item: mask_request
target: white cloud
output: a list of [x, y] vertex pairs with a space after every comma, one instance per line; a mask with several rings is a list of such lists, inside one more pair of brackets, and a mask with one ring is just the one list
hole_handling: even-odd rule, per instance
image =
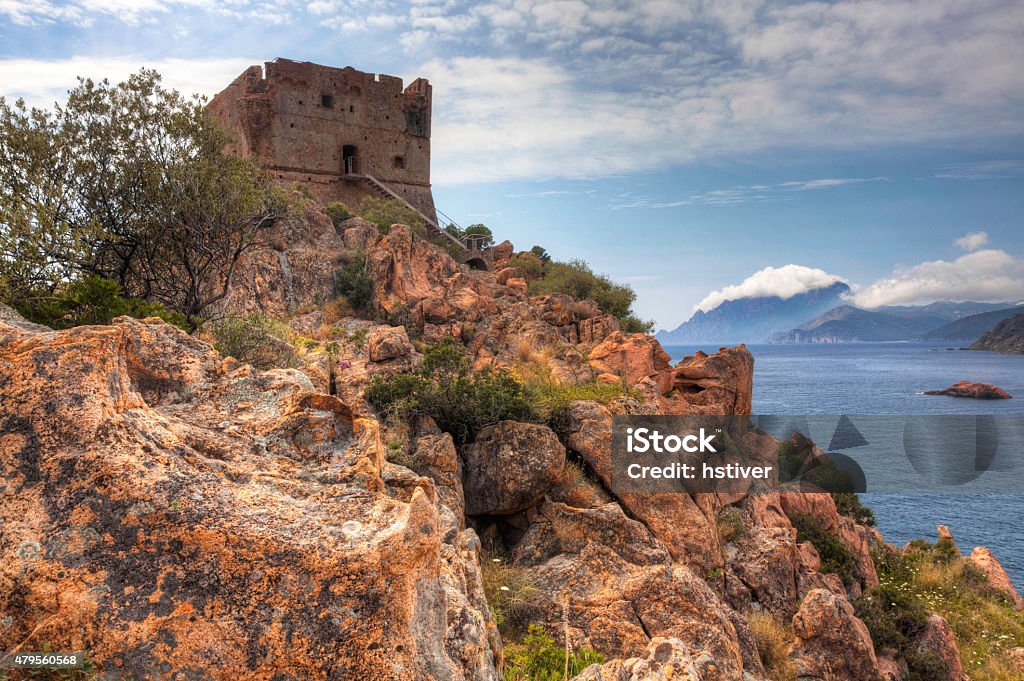
[[728, 286], [720, 290], [713, 291], [697, 304], [694, 309], [706, 311], [713, 309], [725, 301], [759, 297], [777, 296], [785, 300], [796, 295], [828, 287], [838, 282], [846, 282], [843, 278], [820, 269], [790, 264], [777, 268], [769, 266], [751, 275], [738, 285]]
[[846, 185], [871, 182], [886, 181], [886, 177], [875, 177], [871, 178], [827, 178], [802, 181], [792, 181], [780, 183], [780, 186], [787, 189], [800, 191], [807, 190], [827, 188]]
[[186, 94], [197, 93], [212, 96], [221, 90], [250, 65], [262, 63], [258, 58], [210, 59], [178, 59], [148, 60], [142, 57], [97, 58], [80, 56], [61, 60], [44, 61], [27, 59], [0, 59], [0, 92], [9, 99], [24, 98], [29, 105], [44, 107], [51, 107], [55, 101], [65, 99], [66, 92], [77, 85], [78, 75], [95, 79], [109, 78], [113, 83], [123, 80], [143, 66], [157, 70], [163, 77], [165, 86], [177, 89]]
[[890, 277], [882, 279], [856, 293], [852, 298], [857, 305], [870, 308], [893, 304], [926, 303], [941, 300], [1004, 301], [1024, 298], [1024, 259], [999, 250], [979, 250], [962, 256], [953, 261], [936, 260], [897, 270]]
[[935, 172], [934, 177], [940, 179], [963, 180], [978, 180], [1003, 179], [1017, 177], [1024, 175], [1024, 160], [997, 160], [974, 163], [966, 163], [946, 165], [940, 168]]
[[969, 252], [973, 252], [978, 250], [988, 244], [988, 234], [983, 231], [978, 231], [969, 233], [962, 237], [955, 240], [954, 244], [963, 250]]
[[[1024, 3], [1014, 0], [854, 0], [775, 2], [764, 0], [655, 0], [639, 3], [628, 0], [487, 0], [479, 4], [458, 1], [320, 0], [271, 3], [266, 0], [0, 0], [0, 16], [19, 24], [86, 23], [102, 18], [107, 21], [183, 23], [200, 21], [204, 13], [282, 22], [298, 12], [330, 28], [370, 32], [382, 44], [397, 44], [416, 61], [407, 70], [430, 78], [435, 86], [434, 181], [439, 184], [556, 177], [594, 177], [753, 154], [764, 150], [808, 146], [835, 149], [1006, 139], [1024, 134], [1024, 52]], [[1024, 176], [1024, 161], [1012, 160], [939, 168], [934, 177], [954, 179]], [[808, 190], [881, 178], [821, 178], [780, 188]], [[67, 86], [67, 79], [56, 73], [21, 88], [47, 94]]]
[[7, 16], [14, 24], [24, 26], [33, 26], [60, 21], [75, 23], [84, 23], [84, 15], [78, 7], [52, 3], [48, 0], [0, 0], [0, 16]]

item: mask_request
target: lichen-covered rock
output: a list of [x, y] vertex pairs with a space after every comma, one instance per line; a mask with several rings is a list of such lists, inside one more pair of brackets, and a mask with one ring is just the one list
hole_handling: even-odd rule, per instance
[[815, 589], [808, 593], [792, 621], [795, 641], [791, 656], [796, 666], [798, 678], [819, 681], [827, 681], [831, 679], [848, 679], [862, 681], [874, 681], [879, 678], [878, 666], [871, 638], [866, 626], [855, 616], [853, 607], [844, 596], [836, 594], [824, 589]]
[[578, 342], [582, 344], [595, 344], [600, 343], [606, 338], [613, 333], [620, 332], [620, 325], [618, 319], [611, 315], [598, 315], [596, 316], [583, 319], [578, 322]]
[[944, 618], [935, 613], [931, 613], [928, 618], [923, 629], [916, 639], [915, 644], [919, 653], [929, 654], [941, 660], [946, 667], [946, 675], [944, 681], [966, 681], [952, 628]]
[[464, 463], [464, 486], [467, 515], [508, 515], [535, 505], [552, 485], [562, 477], [566, 459], [565, 449], [554, 432], [545, 426], [511, 421], [504, 421], [480, 431], [475, 441], [463, 447], [461, 453]]
[[1008, 654], [1008, 658], [1013, 668], [1024, 676], [1024, 647], [1014, 647], [1009, 650]]
[[556, 327], [565, 327], [574, 321], [573, 309], [576, 301], [568, 295], [556, 293], [535, 297], [532, 301], [541, 311], [541, 317], [544, 322]]
[[370, 361], [380, 362], [409, 356], [414, 350], [404, 327], [390, 327], [382, 326], [375, 328], [371, 331], [367, 340], [367, 347]]
[[663, 349], [655, 338], [639, 333], [626, 335], [621, 332], [615, 332], [606, 337], [603, 341], [591, 350], [589, 357], [590, 363], [598, 373], [606, 373], [618, 376], [631, 385], [647, 378], [654, 380], [662, 394], [668, 393], [672, 388], [673, 373], [670, 363], [671, 358]]
[[969, 559], [973, 566], [985, 574], [990, 586], [1004, 594], [1013, 604], [1016, 609], [1020, 610], [1024, 609], [1024, 604], [1021, 599], [1004, 568], [987, 547], [975, 547], [970, 555]]
[[698, 351], [692, 356], [686, 357], [674, 367], [670, 381], [670, 385], [676, 396], [688, 405], [693, 413], [748, 415], [752, 413], [753, 371], [754, 358], [744, 344], [733, 348], [722, 348], [716, 353], [711, 355]]
[[[377, 309], [385, 313], [390, 313], [400, 305], [410, 306], [425, 298], [433, 296], [443, 298], [449, 287], [448, 280], [459, 272], [459, 266], [447, 253], [415, 236], [411, 228], [404, 225], [393, 225], [387, 235], [377, 240], [367, 251], [365, 271], [373, 283], [373, 300]], [[449, 314], [442, 315], [447, 319]]]
[[799, 562], [794, 529], [754, 527], [749, 530], [737, 544], [737, 550], [728, 562], [728, 570], [741, 580], [761, 606], [770, 612], [787, 617], [792, 616], [797, 599], [797, 579]]
[[379, 236], [379, 229], [377, 225], [360, 217], [353, 217], [341, 223], [338, 229], [342, 236], [345, 248], [354, 251], [366, 251], [376, 240]]
[[702, 677], [694, 660], [684, 642], [677, 639], [655, 637], [649, 644], [643, 656], [624, 660], [619, 659], [610, 661], [600, 665], [593, 665], [575, 677], [571, 681], [702, 681]]
[[[621, 493], [616, 499], [631, 516], [642, 521], [666, 547], [675, 559], [700, 569], [705, 572], [722, 564], [718, 534], [712, 519], [716, 508], [716, 501], [712, 495], [692, 495], [681, 493], [651, 493], [639, 494]], [[570, 447], [579, 454], [606, 487], [611, 488], [611, 471], [612, 412], [607, 407], [592, 401], [578, 401], [570, 404], [568, 442]]]
[[[674, 564], [667, 551], [642, 524], [627, 517], [614, 502], [591, 509], [579, 509], [548, 500], [539, 507], [527, 531], [513, 552], [514, 564], [530, 568], [558, 601], [567, 596], [570, 645], [591, 647], [611, 658], [628, 658], [642, 655], [653, 637], [679, 638], [687, 643], [705, 680], [726, 681], [743, 677], [744, 657], [736, 627], [746, 625], [732, 620], [729, 609], [707, 585], [686, 567]], [[544, 615], [549, 631], [561, 632], [561, 613], [553, 611]]]
[[382, 478], [383, 450], [376, 422], [359, 418], [338, 397], [314, 392], [308, 379], [296, 370], [253, 371], [161, 321], [121, 319], [108, 326], [34, 334], [0, 322], [0, 620], [0, 649], [48, 643], [56, 650], [89, 650], [99, 669], [125, 678], [282, 679], [496, 679], [500, 647], [482, 597], [472, 531], [457, 533], [445, 542], [433, 483], [425, 477], [403, 501], [388, 493]]
[[302, 307], [331, 299], [334, 295], [334, 274], [346, 246], [323, 208], [314, 202], [304, 202], [301, 206], [288, 213], [269, 230], [264, 240], [268, 245], [251, 249], [243, 255], [236, 268], [227, 298], [219, 305], [225, 311], [236, 315], [262, 314], [274, 317], [282, 317]]

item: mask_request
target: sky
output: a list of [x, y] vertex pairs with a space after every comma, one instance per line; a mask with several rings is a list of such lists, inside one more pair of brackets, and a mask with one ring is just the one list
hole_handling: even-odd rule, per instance
[[638, 292], [637, 312], [668, 329], [725, 299], [754, 295], [790, 295], [841, 280], [854, 287], [853, 303], [867, 307], [946, 300], [1024, 301], [1024, 4], [1018, 0], [854, 0], [771, 2], [759, 0], [500, 0], [472, 3], [455, 0], [319, 0], [312, 2], [245, 0], [0, 0], [0, 95], [48, 107], [82, 76], [120, 79], [142, 66], [158, 69], [173, 88], [213, 96], [247, 66], [282, 57], [432, 81], [433, 88], [432, 179], [437, 206], [463, 225], [481, 222], [522, 249], [541, 244], [557, 259], [579, 259]]

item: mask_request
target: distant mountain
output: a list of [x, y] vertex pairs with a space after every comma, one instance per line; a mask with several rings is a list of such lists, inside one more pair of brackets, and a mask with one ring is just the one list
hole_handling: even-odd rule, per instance
[[1024, 308], [1017, 306], [980, 313], [961, 318], [926, 333], [922, 338], [926, 340], [946, 340], [972, 342], [978, 340], [985, 332], [990, 330], [1003, 320], [1022, 312]]
[[875, 309], [874, 311], [905, 316], [916, 317], [930, 316], [952, 321], [982, 313], [1013, 307], [1014, 303], [1010, 302], [992, 303], [985, 303], [969, 301], [960, 302], [952, 301], [939, 301], [927, 305], [919, 306], [885, 306]]
[[986, 332], [972, 345], [970, 349], [988, 350], [1010, 354], [1024, 354], [1024, 313], [1020, 313], [1002, 320], [990, 331]]
[[750, 298], [726, 301], [709, 311], [697, 311], [690, 319], [671, 331], [659, 331], [656, 335], [661, 344], [722, 343], [752, 343], [765, 342], [775, 334], [787, 331], [841, 304], [843, 296], [851, 291], [845, 283], [838, 282], [827, 287], [783, 299], [777, 296]]
[[849, 305], [843, 305], [832, 309], [809, 322], [787, 332], [774, 335], [770, 340], [774, 343], [822, 343], [898, 341], [919, 338], [930, 330], [943, 323], [945, 319], [930, 315], [923, 315], [919, 317], [866, 310]]

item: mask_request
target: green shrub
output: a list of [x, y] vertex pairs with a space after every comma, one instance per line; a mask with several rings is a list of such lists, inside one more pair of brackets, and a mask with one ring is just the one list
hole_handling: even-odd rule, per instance
[[516, 268], [528, 279], [540, 279], [544, 273], [544, 263], [537, 258], [518, 254], [509, 259], [507, 266]]
[[821, 560], [820, 572], [837, 574], [845, 586], [851, 586], [857, 579], [857, 569], [855, 557], [842, 543], [837, 535], [831, 532], [820, 529], [813, 517], [807, 514], [798, 514], [791, 518], [791, 522], [798, 531], [797, 542], [810, 542], [818, 553]]
[[803, 491], [819, 490], [825, 492], [852, 494], [854, 483], [849, 474], [841, 470], [829, 458], [816, 455], [813, 442], [802, 434], [796, 433], [788, 440], [781, 443], [778, 452], [779, 482], [804, 483]]
[[374, 376], [365, 392], [366, 400], [381, 413], [406, 418], [421, 414], [432, 417], [442, 430], [451, 434], [455, 443], [462, 444], [471, 441], [481, 429], [503, 420], [538, 421], [539, 417], [523, 384], [506, 371], [488, 369], [473, 371], [462, 349], [453, 338], [426, 347], [423, 361], [415, 373], [399, 374], [393, 377]]
[[345, 203], [338, 201], [327, 204], [326, 211], [330, 217], [335, 227], [339, 226], [343, 222], [352, 217], [351, 213]]
[[730, 507], [726, 507], [719, 511], [716, 518], [717, 531], [720, 541], [724, 543], [730, 542], [743, 537], [747, 532], [747, 528], [742, 515], [736, 508]]
[[340, 269], [335, 272], [334, 289], [336, 295], [344, 296], [353, 310], [366, 313], [371, 307], [373, 298], [373, 281], [365, 272], [365, 253], [360, 251], [354, 254]]
[[832, 497], [840, 514], [851, 518], [856, 522], [860, 524], [872, 527], [876, 526], [877, 522], [873, 512], [871, 508], [863, 505], [858, 495], [852, 492], [832, 492]]
[[392, 224], [406, 224], [423, 237], [427, 234], [426, 224], [418, 213], [397, 199], [387, 199], [370, 196], [366, 196], [358, 203], [357, 212], [359, 216], [377, 225], [381, 234], [387, 234]]
[[923, 681], [944, 677], [942, 662], [933, 656], [917, 654], [915, 639], [924, 626], [929, 612], [936, 612], [947, 620], [954, 633], [965, 672], [976, 681], [1001, 681], [1016, 677], [1003, 662], [1009, 649], [1024, 644], [1024, 613], [1018, 612], [1004, 595], [992, 589], [984, 575], [963, 558], [949, 542], [930, 543], [915, 539], [902, 552], [884, 548], [873, 555], [881, 586], [865, 594], [856, 604], [857, 614], [867, 625], [877, 647], [893, 647], [905, 655], [911, 672], [908, 678]]
[[627, 285], [615, 284], [606, 275], [595, 274], [589, 266], [581, 260], [574, 260], [567, 262], [551, 262], [544, 267], [544, 277], [530, 283], [530, 294], [561, 293], [566, 294], [578, 300], [588, 299], [595, 301], [602, 312], [613, 315], [632, 330], [647, 333], [653, 328], [653, 322], [644, 322], [635, 317], [631, 310], [632, 305], [636, 299], [636, 292]]
[[627, 386], [625, 382], [613, 383], [588, 382], [577, 384], [564, 383], [560, 384], [550, 380], [530, 382], [528, 387], [541, 419], [565, 442], [569, 434], [569, 408], [574, 401], [593, 401], [608, 405], [622, 397], [638, 397], [638, 393]]
[[123, 296], [121, 286], [113, 280], [97, 276], [89, 276], [64, 286], [51, 293], [43, 293], [16, 301], [11, 301], [21, 314], [31, 321], [58, 329], [84, 325], [105, 325], [118, 316], [145, 317], [159, 317], [186, 330], [190, 326], [184, 315], [169, 310], [162, 304]]
[[245, 316], [228, 316], [212, 325], [211, 331], [215, 340], [214, 346], [223, 356], [230, 356], [261, 369], [290, 366], [294, 362], [295, 352], [285, 339], [289, 336], [288, 328], [279, 322], [261, 314]]
[[574, 653], [569, 653], [567, 662], [567, 651], [562, 647], [557, 645], [553, 638], [545, 634], [543, 626], [536, 624], [532, 624], [520, 645], [513, 644], [506, 646], [504, 681], [564, 681], [566, 667], [568, 667], [568, 678], [575, 676], [591, 665], [604, 662], [604, 656], [590, 649], [584, 648]]
[[542, 263], [547, 263], [551, 261], [551, 257], [546, 250], [546, 249], [538, 245], [534, 245], [530, 250], [530, 254], [531, 253], [539, 259], [540, 259]]

